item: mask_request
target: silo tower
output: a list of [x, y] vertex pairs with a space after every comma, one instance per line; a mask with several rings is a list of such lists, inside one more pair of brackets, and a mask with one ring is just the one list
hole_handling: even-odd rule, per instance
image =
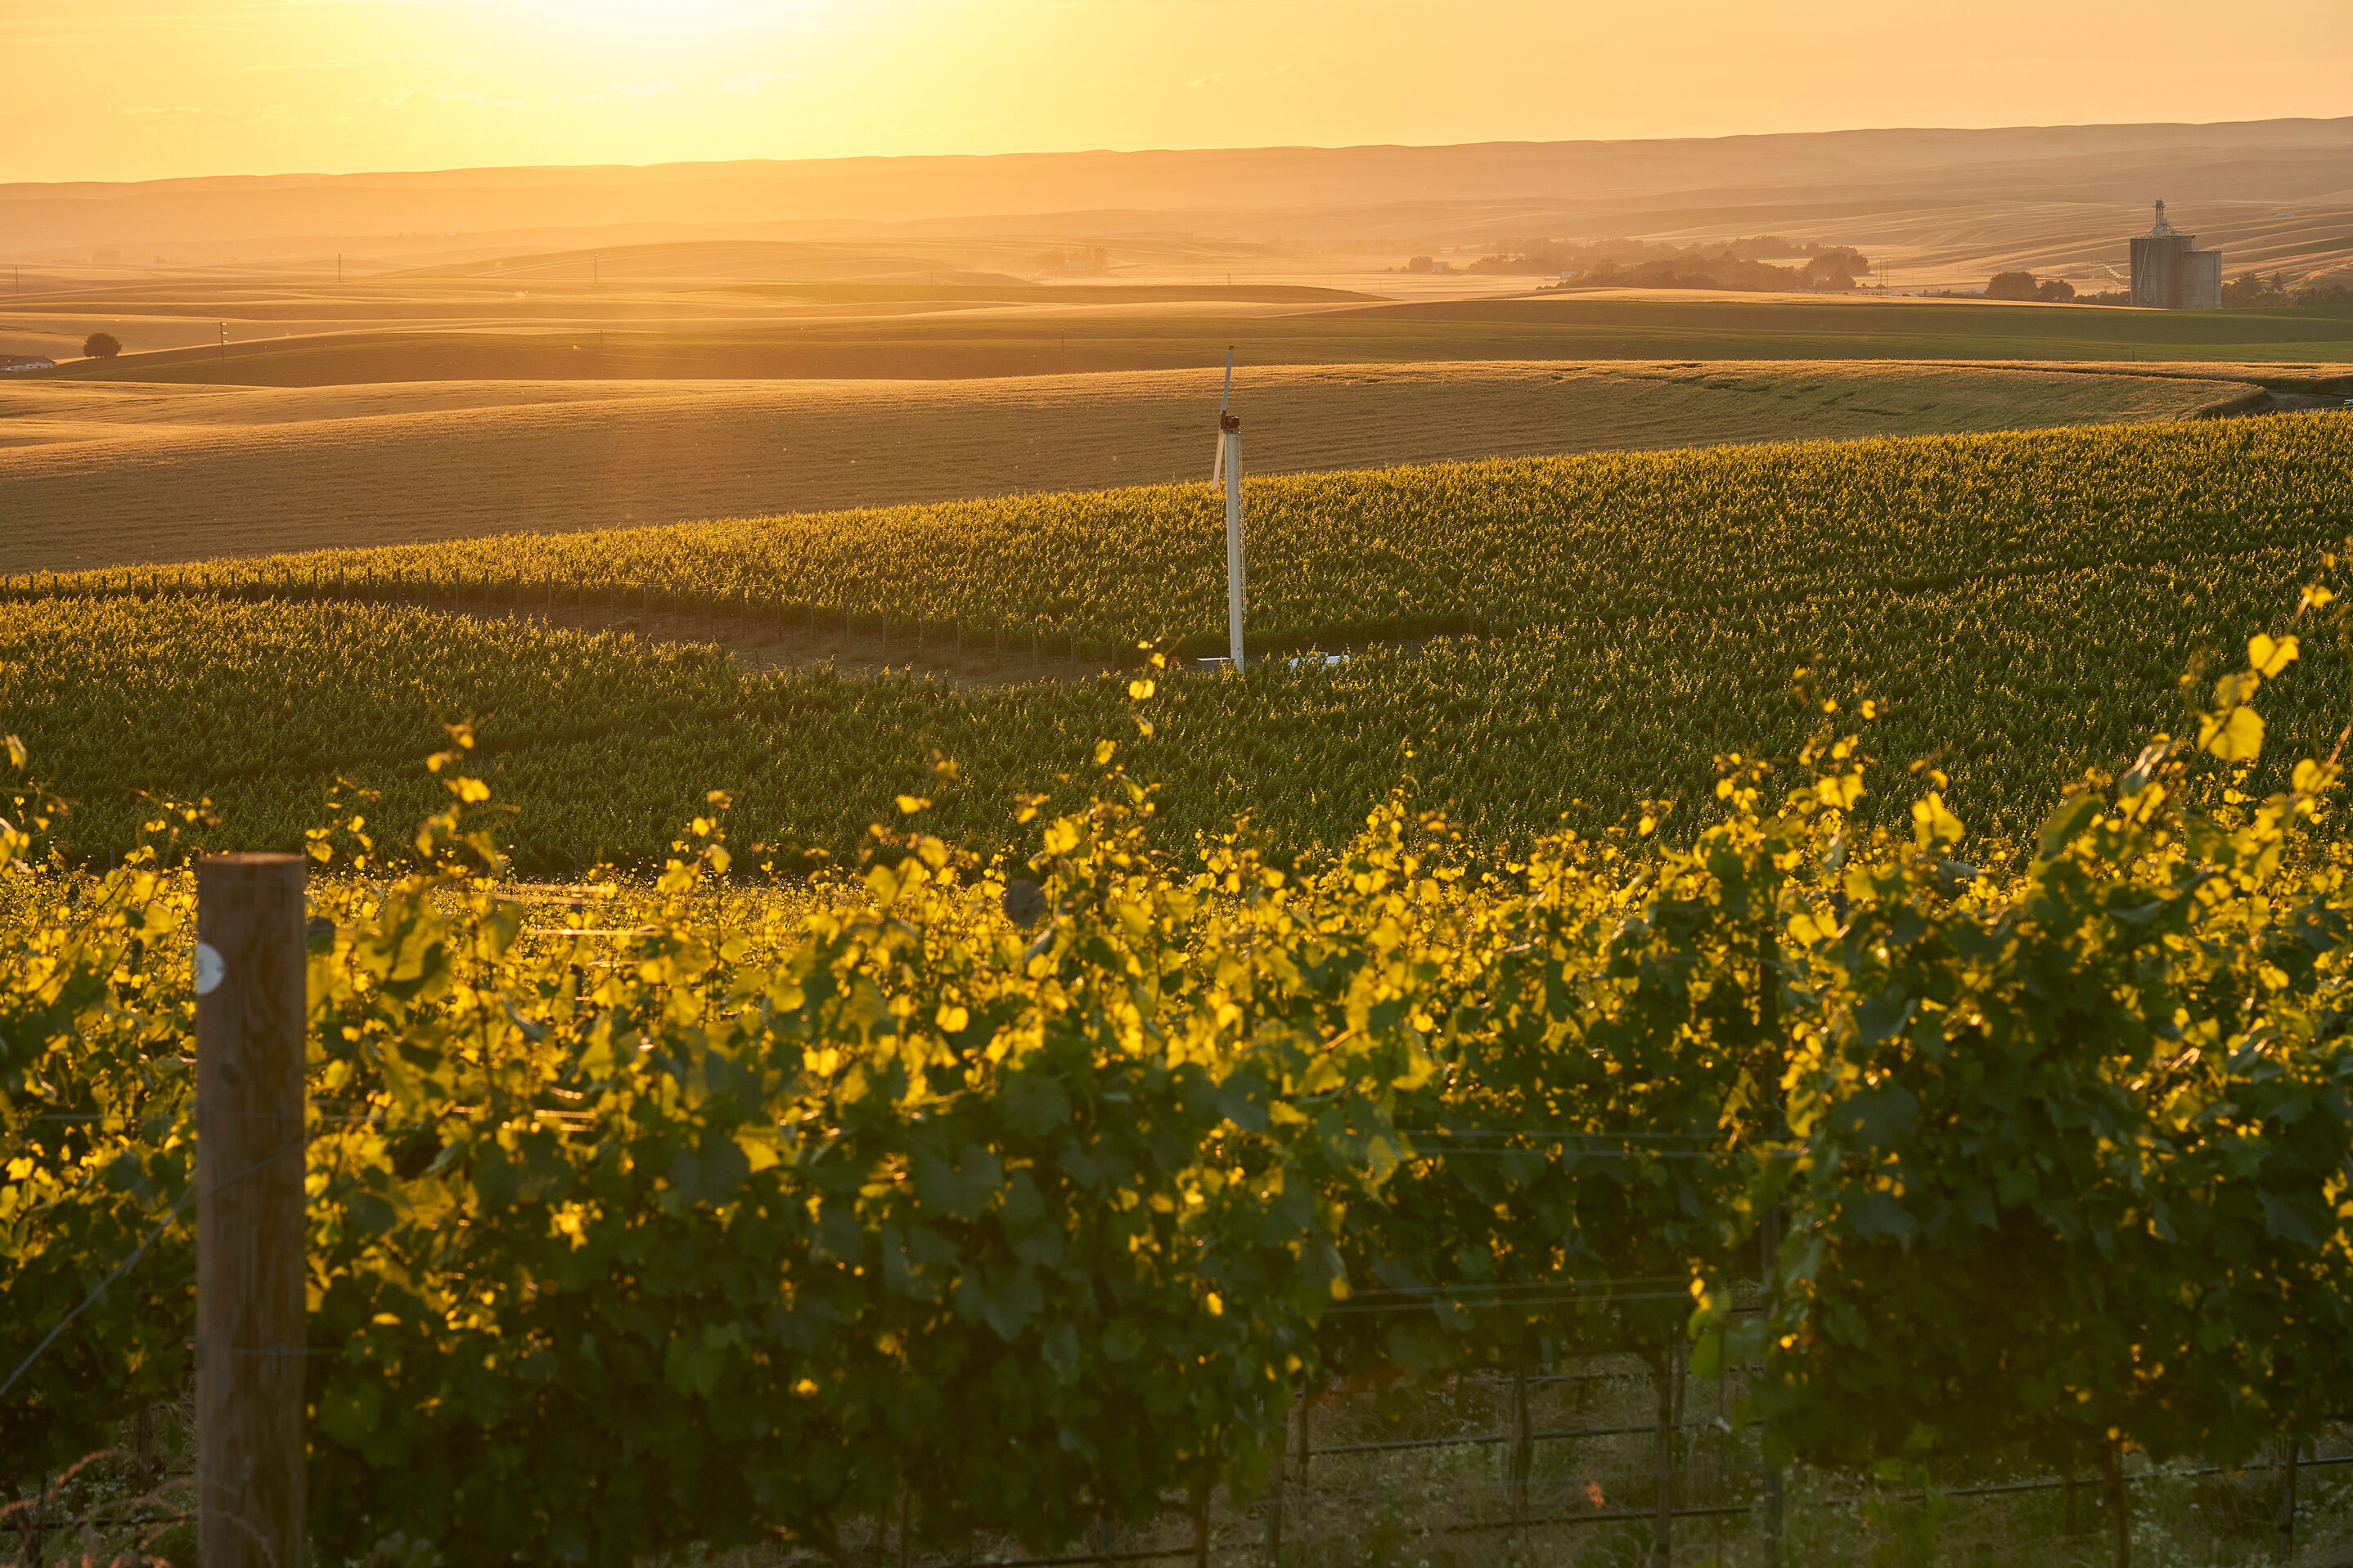
[[2155, 202], [2155, 225], [2147, 234], [2131, 240], [2132, 298], [2135, 305], [2159, 309], [2210, 309], [2220, 307], [2221, 252], [2195, 249], [2194, 237], [2175, 228], [2168, 219], [2164, 200]]

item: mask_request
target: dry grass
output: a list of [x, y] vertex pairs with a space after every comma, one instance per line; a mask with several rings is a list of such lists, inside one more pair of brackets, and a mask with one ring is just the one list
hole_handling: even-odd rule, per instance
[[[17, 572], [556, 531], [1208, 479], [1217, 374], [1188, 370], [945, 382], [427, 382], [285, 389], [37, 381], [0, 385], [0, 571]], [[2113, 372], [1820, 361], [1781, 363], [1509, 363], [1296, 366], [1246, 371], [1238, 393], [1251, 473], [1299, 472], [1493, 457], [2178, 418], [2245, 390], [2235, 382]]]

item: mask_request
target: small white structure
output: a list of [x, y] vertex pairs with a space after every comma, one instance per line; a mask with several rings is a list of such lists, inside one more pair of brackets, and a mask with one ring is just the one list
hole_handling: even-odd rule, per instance
[[1244, 668], [1243, 622], [1246, 596], [1246, 568], [1244, 557], [1240, 419], [1229, 412], [1234, 350], [1229, 346], [1224, 393], [1221, 396], [1217, 451], [1210, 480], [1214, 489], [1222, 480], [1225, 495], [1229, 576], [1229, 653], [1231, 668], [1238, 673]]
[[56, 361], [46, 357], [24, 355], [0, 355], [0, 374], [24, 374], [58, 368]]

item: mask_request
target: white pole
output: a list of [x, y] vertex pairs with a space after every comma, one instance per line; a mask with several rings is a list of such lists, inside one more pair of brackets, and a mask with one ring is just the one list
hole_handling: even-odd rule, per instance
[[1224, 421], [1229, 409], [1234, 351], [1230, 345], [1219, 411], [1219, 428], [1210, 482], [1214, 489], [1222, 483], [1226, 462], [1225, 426]]
[[1238, 416], [1223, 416], [1222, 466], [1224, 469], [1229, 579], [1229, 652], [1233, 669], [1239, 673], [1244, 668], [1243, 619], [1246, 598], [1246, 567], [1244, 559], [1241, 459]]

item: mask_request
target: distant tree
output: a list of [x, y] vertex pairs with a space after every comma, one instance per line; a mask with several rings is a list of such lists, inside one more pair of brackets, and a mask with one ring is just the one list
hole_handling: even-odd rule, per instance
[[2039, 300], [2047, 302], [2072, 302], [2076, 297], [2076, 291], [2072, 283], [2063, 279], [2055, 278], [2042, 280], [2036, 290], [2035, 297]]
[[2030, 271], [2018, 270], [1997, 274], [1990, 280], [1984, 292], [1984, 298], [1990, 300], [2031, 301], [2039, 299], [2039, 283]]
[[1407, 271], [1417, 273], [1427, 273], [1434, 270], [1434, 259], [1428, 256], [1418, 256], [1409, 259], [1407, 265]]
[[2353, 286], [2331, 283], [2327, 284], [2307, 284], [2298, 289], [2293, 296], [2294, 302], [2300, 306], [2353, 305]]
[[2257, 274], [2250, 273], [2225, 282], [2221, 291], [2221, 302], [2227, 306], [2283, 306], [2291, 302], [2282, 278], [2277, 272], [2268, 279]]
[[1868, 277], [1871, 264], [1865, 256], [1852, 247], [1837, 247], [1817, 251], [1799, 271], [1806, 286], [1813, 289], [1845, 289], [1854, 288], [1857, 277]]
[[118, 339], [107, 332], [100, 331], [90, 335], [85, 341], [82, 351], [86, 357], [111, 359], [121, 352], [122, 346]]

